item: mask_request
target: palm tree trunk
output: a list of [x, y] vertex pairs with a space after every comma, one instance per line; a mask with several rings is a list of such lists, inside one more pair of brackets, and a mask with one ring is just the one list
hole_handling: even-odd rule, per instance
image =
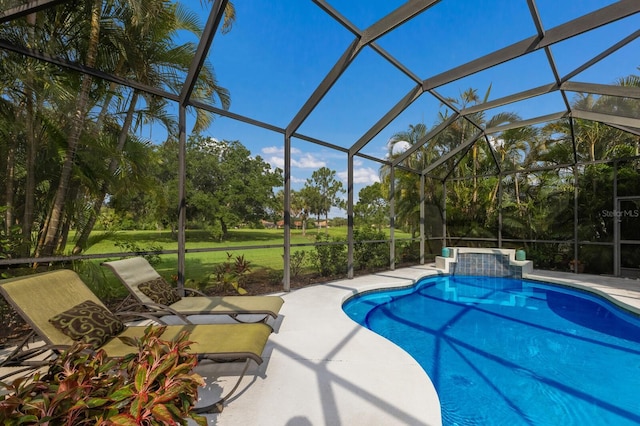
[[79, 254], [87, 247], [87, 243], [90, 235], [94, 227], [100, 212], [103, 203], [106, 197], [106, 193], [104, 192], [96, 198], [93, 202], [89, 217], [78, 238], [72, 252], [74, 255]]
[[516, 203], [519, 209], [520, 205], [519, 190], [518, 175], [516, 172], [514, 175], [515, 194], [516, 202]]
[[6, 208], [5, 215], [5, 232], [8, 236], [13, 225], [14, 191], [15, 163], [15, 142], [14, 138], [10, 138], [9, 141], [8, 153], [5, 177], [6, 181], [5, 192], [5, 204]]
[[478, 193], [478, 189], [477, 168], [478, 168], [477, 164], [478, 154], [477, 150], [477, 146], [474, 142], [473, 148], [472, 146], [473, 160], [473, 189], [472, 200], [474, 204], [477, 203]]
[[327, 236], [329, 232], [328, 231], [328, 209], [327, 212], [325, 214], [325, 232]]
[[302, 236], [306, 236], [307, 220], [306, 214], [305, 214], [301, 216], [302, 226]]
[[[58, 187], [55, 194], [49, 223], [42, 246], [36, 250], [36, 257], [52, 255], [56, 249], [59, 232], [64, 212], [64, 207], [69, 189], [76, 150], [82, 133], [88, 108], [90, 91], [92, 84], [92, 78], [87, 74], [83, 74], [75, 112], [72, 118], [68, 142]], [[86, 61], [86, 65], [90, 67], [95, 66], [98, 47], [100, 28], [100, 14], [102, 1], [94, 0], [91, 7], [91, 26]]]
[[[26, 77], [25, 94], [26, 101], [25, 105], [26, 119], [25, 127], [26, 135], [26, 155], [25, 168], [26, 173], [24, 199], [24, 206], [22, 222], [22, 239], [21, 256], [29, 257], [31, 250], [31, 236], [33, 228], [33, 223], [35, 200], [35, 193], [36, 181], [35, 172], [36, 156], [38, 149], [34, 127], [35, 111], [34, 94], [32, 89], [33, 85], [32, 71], [28, 69]], [[30, 26], [29, 31], [29, 36], [32, 40], [34, 36], [33, 28], [36, 22], [36, 14], [31, 14], [27, 16], [27, 21]]]
[[26, 172], [24, 203], [24, 209], [22, 221], [22, 244], [21, 255], [28, 257], [31, 249], [31, 236], [33, 223], [35, 199], [35, 188], [36, 184], [35, 171], [36, 156], [38, 152], [34, 129], [34, 105], [31, 90], [26, 90], [27, 101], [26, 106], [26, 137], [27, 141], [25, 166]]
[[500, 176], [495, 186], [491, 191], [490, 204], [488, 209], [488, 213], [489, 215], [493, 213], [496, 209], [494, 207], [497, 197], [499, 189], [500, 183], [500, 178], [501, 180]]
[[[51, 214], [51, 209], [47, 210], [47, 215], [43, 222], [41, 223], [40, 228], [38, 231], [38, 240], [36, 246], [36, 254], [37, 252], [37, 248], [43, 246], [44, 242], [44, 239], [47, 234], [47, 232], [49, 225]], [[37, 268], [37, 265], [33, 265], [36, 266]]]

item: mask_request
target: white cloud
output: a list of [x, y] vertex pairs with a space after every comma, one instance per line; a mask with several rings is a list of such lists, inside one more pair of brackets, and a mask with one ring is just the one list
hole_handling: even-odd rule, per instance
[[316, 158], [311, 154], [306, 154], [298, 159], [292, 158], [291, 163], [292, 167], [304, 168], [311, 169], [316, 169], [327, 166], [325, 162]]
[[[380, 182], [378, 171], [372, 168], [364, 167], [362, 168], [354, 168], [354, 184], [358, 184], [369, 185], [376, 182]], [[348, 179], [347, 172], [343, 171], [336, 174], [342, 181], [346, 183]]]
[[394, 143], [393, 142], [392, 154], [398, 154], [403, 152], [410, 148], [412, 146], [409, 142], [405, 141], [398, 141]]
[[[282, 157], [284, 156], [284, 148], [282, 147], [275, 146], [271, 146], [269, 147], [265, 147], [261, 149], [261, 153], [269, 155], [272, 154], [276, 154]], [[291, 154], [294, 155], [302, 153], [299, 149], [291, 147]]]
[[278, 147], [274, 146], [270, 146], [272, 147], [265, 147], [261, 150], [263, 154], [276, 154], [281, 153], [283, 152], [283, 148]]
[[489, 135], [488, 138], [490, 145], [495, 148], [500, 148], [504, 145], [505, 141], [500, 137], [496, 137], [492, 135]]
[[267, 161], [272, 167], [273, 168], [280, 167], [278, 168], [284, 169], [284, 157], [273, 156], [269, 158], [268, 157]]
[[[291, 168], [316, 169], [327, 166], [326, 162], [317, 158], [313, 154], [307, 153], [302, 156], [302, 151], [296, 148], [291, 148]], [[267, 161], [274, 167], [284, 168], [284, 147], [271, 146], [269, 147], [262, 148], [262, 153], [268, 156]]]

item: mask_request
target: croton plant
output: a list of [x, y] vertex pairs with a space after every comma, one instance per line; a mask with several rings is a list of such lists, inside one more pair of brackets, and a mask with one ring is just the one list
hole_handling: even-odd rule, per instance
[[160, 339], [165, 327], [154, 326], [146, 328], [144, 336], [139, 339], [127, 339], [126, 343], [137, 347], [137, 351], [121, 359], [108, 359], [104, 351], [91, 352], [85, 344], [77, 344], [60, 354], [51, 364], [46, 372], [37, 372], [29, 376], [16, 379], [11, 383], [0, 383], [5, 390], [0, 403], [0, 417], [4, 424], [99, 425], [186, 425], [189, 417], [200, 425], [206, 425], [206, 419], [193, 412], [199, 386], [205, 385], [202, 377], [192, 371], [197, 362], [196, 356], [187, 352], [190, 344], [187, 331], [170, 341]]

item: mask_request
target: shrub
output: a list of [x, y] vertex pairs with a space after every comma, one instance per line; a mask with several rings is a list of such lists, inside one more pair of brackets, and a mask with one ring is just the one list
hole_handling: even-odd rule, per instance
[[77, 344], [65, 351], [53, 361], [46, 373], [37, 372], [33, 376], [16, 379], [10, 384], [0, 383], [8, 392], [0, 403], [0, 416], [6, 424], [45, 424], [68, 425], [97, 424], [134, 425], [186, 425], [189, 417], [201, 425], [206, 425], [206, 418], [191, 412], [197, 400], [197, 388], [204, 385], [203, 379], [192, 371], [197, 362], [196, 356], [186, 352], [192, 342], [187, 340], [188, 335], [185, 331], [172, 341], [161, 340], [160, 337], [165, 328], [149, 326], [141, 339], [123, 339], [128, 344], [137, 347], [138, 351], [120, 359], [107, 359], [105, 351], [89, 352], [87, 345]]
[[234, 289], [238, 294], [243, 295], [248, 293], [241, 285], [247, 275], [251, 270], [251, 262], [244, 257], [244, 255], [238, 255], [234, 258], [232, 253], [227, 252], [227, 261], [216, 265], [213, 274], [211, 274], [209, 278], [215, 280], [216, 283], [224, 288], [230, 287]]
[[347, 267], [346, 242], [337, 238], [332, 241], [339, 244], [331, 244], [331, 240], [328, 235], [318, 234], [316, 238], [315, 252], [311, 252], [312, 262], [322, 277], [323, 276], [338, 275], [346, 273]]
[[398, 258], [399, 262], [404, 263], [415, 262], [419, 261], [420, 257], [420, 243], [415, 241], [411, 241], [407, 242], [402, 242], [399, 246], [398, 254]]
[[388, 238], [383, 231], [377, 231], [373, 229], [365, 228], [354, 230], [354, 262], [357, 269], [362, 270], [373, 269], [387, 266], [389, 263], [389, 257], [390, 249], [387, 240]]
[[291, 276], [294, 278], [298, 277], [302, 271], [304, 267], [306, 259], [306, 251], [301, 250], [290, 253], [290, 268]]

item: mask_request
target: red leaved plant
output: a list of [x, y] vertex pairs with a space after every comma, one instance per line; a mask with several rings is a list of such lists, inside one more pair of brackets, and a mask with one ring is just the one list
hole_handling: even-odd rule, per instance
[[162, 340], [163, 326], [150, 326], [145, 329], [144, 336], [139, 339], [121, 338], [129, 345], [137, 347], [138, 351], [119, 359], [108, 359], [104, 351], [89, 352], [86, 345], [78, 344], [71, 347], [54, 360], [46, 373], [38, 372], [29, 377], [18, 378], [9, 384], [0, 383], [8, 392], [0, 402], [0, 416], [5, 424], [108, 425], [186, 425], [189, 417], [201, 425], [206, 425], [206, 418], [191, 412], [197, 400], [197, 387], [205, 385], [202, 377], [192, 372], [197, 363], [197, 357], [187, 351], [192, 342], [188, 340], [188, 333], [184, 332], [171, 341]]

